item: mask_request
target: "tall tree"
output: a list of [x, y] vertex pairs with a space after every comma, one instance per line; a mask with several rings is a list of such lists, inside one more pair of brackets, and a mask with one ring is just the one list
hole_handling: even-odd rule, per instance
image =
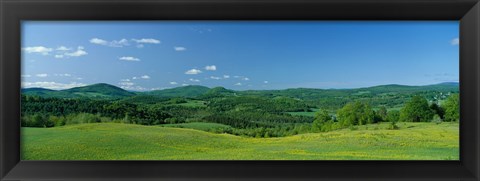
[[410, 101], [409, 100], [401, 110], [400, 115], [400, 121], [409, 122], [426, 122], [431, 120], [434, 114], [434, 111], [430, 109], [428, 102], [424, 97], [418, 96], [413, 96]]
[[373, 123], [374, 121], [375, 114], [373, 110], [368, 104], [357, 101], [355, 102], [349, 103], [342, 108], [337, 112], [337, 117], [339, 121], [342, 126], [359, 125], [363, 125]]
[[315, 118], [313, 123], [313, 127], [317, 129], [321, 129], [323, 125], [332, 119], [331, 117], [325, 109], [319, 109], [315, 114]]
[[453, 94], [449, 96], [443, 105], [442, 105], [445, 110], [444, 121], [459, 121], [460, 117], [459, 94]]

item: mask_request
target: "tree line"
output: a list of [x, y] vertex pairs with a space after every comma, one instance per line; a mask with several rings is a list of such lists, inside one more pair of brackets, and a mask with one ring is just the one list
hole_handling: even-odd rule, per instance
[[397, 129], [396, 122], [439, 122], [444, 121], [448, 122], [459, 121], [459, 114], [460, 110], [459, 101], [459, 94], [452, 94], [447, 98], [443, 104], [439, 105], [438, 103], [434, 102], [430, 104], [427, 99], [421, 96], [414, 96], [399, 110], [393, 110], [387, 111], [386, 107], [382, 106], [375, 112], [368, 103], [357, 101], [348, 103], [343, 107], [337, 111], [336, 116], [330, 114], [324, 108], [316, 112], [314, 121], [312, 127], [318, 131], [328, 131], [336, 129], [383, 122], [391, 122], [391, 129]]

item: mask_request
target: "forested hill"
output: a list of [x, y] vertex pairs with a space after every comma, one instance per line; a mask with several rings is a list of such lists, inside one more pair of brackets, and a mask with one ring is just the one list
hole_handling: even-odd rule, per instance
[[103, 83], [98, 83], [100, 84], [95, 84], [81, 87], [77, 87], [69, 89], [61, 90], [52, 90], [41, 88], [32, 88], [22, 89], [22, 94], [27, 95], [32, 95], [44, 97], [68, 98], [78, 98], [82, 97], [95, 98], [121, 98], [128, 97], [136, 95], [136, 93], [128, 91], [112, 85]]
[[345, 89], [324, 89], [302, 88], [296, 88], [280, 90], [257, 90], [237, 91], [226, 89], [222, 87], [209, 88], [204, 86], [193, 85], [174, 88], [147, 92], [133, 92], [125, 90], [115, 86], [103, 83], [63, 90], [52, 90], [41, 88], [30, 88], [22, 89], [22, 94], [44, 97], [69, 98], [88, 98], [111, 99], [125, 99], [142, 100], [177, 97], [207, 99], [215, 97], [246, 96], [276, 97], [280, 96], [313, 101], [323, 100], [328, 102], [327, 98], [335, 98], [335, 101], [341, 101], [342, 99], [359, 98], [376, 98], [397, 97], [407, 96], [413, 94], [423, 94], [427, 97], [434, 98], [433, 96], [440, 96], [434, 93], [440, 93], [459, 92], [459, 84], [455, 82], [447, 82], [438, 84], [422, 86], [414, 86], [398, 85], [394, 84], [377, 86], [365, 88]]

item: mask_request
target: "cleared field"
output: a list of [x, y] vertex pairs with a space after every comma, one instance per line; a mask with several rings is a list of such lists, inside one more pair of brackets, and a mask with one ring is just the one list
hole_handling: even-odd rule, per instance
[[192, 101], [189, 101], [186, 103], [177, 104], [180, 105], [190, 107], [206, 107], [205, 102], [206, 101], [190, 100]]
[[182, 128], [194, 129], [197, 130], [208, 131], [220, 128], [226, 129], [224, 128], [231, 128], [230, 126], [222, 124], [214, 123], [213, 123], [193, 122], [191, 123], [187, 123], [173, 124], [169, 124], [159, 125], [162, 127]]
[[312, 133], [280, 138], [249, 138], [223, 134], [216, 134], [190, 129], [108, 123], [100, 123], [48, 128], [22, 128], [22, 160], [29, 160], [459, 160], [459, 123], [444, 123], [440, 124], [428, 123], [399, 123], [400, 130], [386, 130], [387, 124], [362, 126], [355, 130], [348, 129], [323, 133]]

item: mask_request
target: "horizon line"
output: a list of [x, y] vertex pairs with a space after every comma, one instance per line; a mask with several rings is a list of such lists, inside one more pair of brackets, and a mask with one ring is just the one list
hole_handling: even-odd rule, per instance
[[[362, 87], [346, 88], [322, 88], [300, 87], [296, 87], [280, 89], [248, 89], [242, 90], [230, 89], [228, 90], [241, 91], [259, 91], [266, 90], [264, 91], [273, 90], [277, 90], [298, 89], [310, 89], [331, 90], [344, 90], [355, 89], [370, 88], [380, 86], [396, 85], [403, 86], [408, 86], [412, 87], [419, 86], [426, 86], [442, 84], [453, 83], [459, 84], [461, 82], [457, 81], [450, 81], [448, 82], [444, 82], [429, 84], [417, 85], [397, 84], [393, 83], [387, 84], [381, 84], [369, 86]], [[194, 86], [199, 86], [206, 87], [210, 89], [218, 87], [223, 87], [221, 88], [229, 89], [222, 86], [213, 86], [213, 87], [202, 85], [186, 85], [174, 87], [167, 87], [163, 89], [154, 89], [142, 91], [140, 90], [133, 90], [125, 89], [115, 85], [107, 83], [92, 83], [94, 84], [89, 84], [87, 85], [74, 87], [63, 89], [52, 89], [40, 87], [29, 87], [27, 88], [21, 87], [21, 90], [26, 89], [45, 89], [55, 91], [61, 91], [66, 90], [83, 87], [86, 87], [99, 84], [104, 84], [116, 87], [126, 91], [133, 92], [148, 92], [161, 90], [165, 90], [183, 87]]]

